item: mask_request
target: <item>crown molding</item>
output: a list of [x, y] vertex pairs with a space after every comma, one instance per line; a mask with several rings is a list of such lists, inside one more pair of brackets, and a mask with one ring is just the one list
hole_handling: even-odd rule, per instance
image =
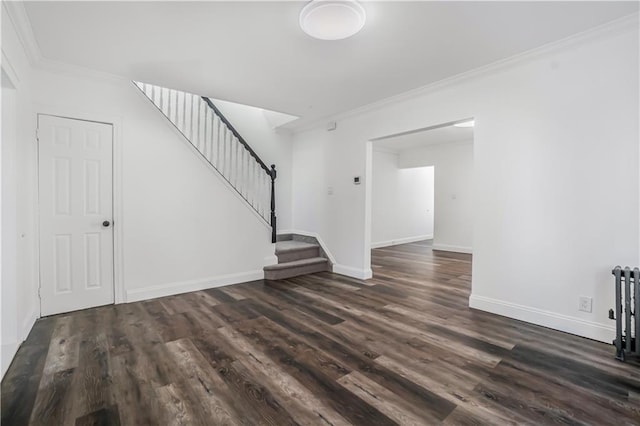
[[[618, 19], [570, 36], [472, 70], [449, 77], [424, 86], [353, 109], [341, 113], [323, 117], [297, 127], [294, 122], [277, 127], [279, 131], [286, 130], [293, 134], [299, 133], [317, 128], [324, 125], [327, 121], [338, 121], [354, 117], [381, 109], [391, 104], [408, 100], [477, 78], [535, 60], [551, 54], [595, 40], [620, 34], [629, 31], [638, 30], [640, 13], [637, 12]], [[23, 1], [2, 1], [2, 5], [15, 28], [29, 61], [33, 67], [57, 73], [69, 73], [101, 80], [124, 81], [130, 80], [121, 76], [76, 65], [52, 60], [43, 57], [35, 36], [29, 19]]]
[[83, 78], [89, 78], [103, 81], [122, 82], [131, 83], [130, 79], [122, 76], [81, 66], [52, 60], [45, 58], [41, 58], [39, 62], [35, 66], [36, 68], [54, 73], [67, 74], [71, 74]]
[[19, 85], [20, 80], [19, 76], [8, 57], [2, 49], [2, 58], [1, 67], [6, 73], [12, 84], [15, 86]]
[[22, 1], [2, 1], [2, 5], [6, 13], [13, 25], [15, 29], [29, 61], [32, 66], [37, 66], [42, 59], [41, 52], [34, 35], [34, 33], [24, 5]]
[[101, 80], [124, 81], [130, 80], [121, 76], [76, 65], [52, 60], [44, 57], [37, 42], [27, 13], [23, 1], [1, 1], [5, 12], [13, 24], [31, 67], [56, 73], [67, 73]]
[[449, 87], [493, 73], [509, 69], [589, 42], [614, 36], [634, 30], [638, 30], [640, 13], [637, 12], [590, 29], [512, 56], [414, 89], [335, 115], [326, 116], [300, 126], [296, 127], [295, 122], [289, 127], [293, 134], [304, 132], [318, 128], [328, 121], [339, 121], [358, 116], [381, 109], [392, 104], [413, 99]]

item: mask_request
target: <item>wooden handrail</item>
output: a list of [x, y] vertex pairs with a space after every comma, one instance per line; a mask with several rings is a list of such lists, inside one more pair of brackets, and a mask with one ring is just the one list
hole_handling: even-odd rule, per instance
[[209, 98], [202, 96], [202, 98], [228, 128], [239, 141], [247, 150], [250, 154], [260, 165], [263, 170], [271, 177], [271, 169], [265, 164], [239, 133]]

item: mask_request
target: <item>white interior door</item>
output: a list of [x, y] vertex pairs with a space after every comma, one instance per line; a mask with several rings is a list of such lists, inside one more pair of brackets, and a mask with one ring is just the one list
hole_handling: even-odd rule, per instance
[[45, 115], [38, 115], [39, 164], [39, 181], [41, 312], [43, 316], [114, 303], [113, 269], [112, 194], [112, 125]]

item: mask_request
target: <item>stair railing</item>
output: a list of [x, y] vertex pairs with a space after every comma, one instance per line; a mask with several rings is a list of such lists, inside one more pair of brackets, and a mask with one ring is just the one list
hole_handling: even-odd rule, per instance
[[271, 242], [276, 243], [277, 224], [275, 197], [275, 181], [277, 174], [275, 164], [268, 167], [209, 98], [145, 83], [133, 82], [142, 92], [174, 126], [195, 149], [259, 215], [271, 228]]

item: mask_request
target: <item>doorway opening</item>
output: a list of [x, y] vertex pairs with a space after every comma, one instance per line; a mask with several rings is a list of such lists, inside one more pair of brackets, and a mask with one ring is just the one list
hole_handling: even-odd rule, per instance
[[374, 145], [372, 155], [372, 223], [371, 228], [372, 248], [378, 248], [421, 241], [426, 242], [432, 242], [434, 229], [434, 166], [426, 166], [403, 168], [399, 166], [399, 155], [398, 151]]
[[[407, 244], [429, 248], [443, 256], [470, 255], [473, 250], [473, 156], [474, 120], [470, 118], [421, 129], [385, 136], [371, 140], [367, 147], [367, 175], [368, 179], [367, 224], [365, 231], [365, 239], [370, 263], [371, 250]], [[395, 247], [394, 253], [402, 252], [402, 247]]]

